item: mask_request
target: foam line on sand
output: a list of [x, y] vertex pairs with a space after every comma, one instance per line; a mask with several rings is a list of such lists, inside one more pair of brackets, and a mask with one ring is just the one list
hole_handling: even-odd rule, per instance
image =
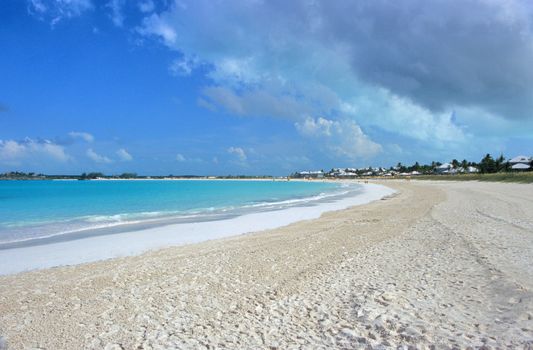
[[0, 250], [0, 274], [8, 274], [42, 268], [47, 268], [64, 265], [70, 265], [139, 254], [151, 250], [172, 246], [196, 243], [203, 241], [281, 227], [297, 221], [315, 219], [325, 212], [344, 209], [351, 206], [365, 204], [391, 194], [395, 191], [382, 185], [370, 184], [361, 184], [363, 192], [357, 196], [343, 198], [332, 202], [324, 202], [317, 205], [291, 207], [283, 210], [265, 211], [248, 214], [222, 220], [175, 224], [153, 227], [134, 231], [100, 235], [73, 240], [66, 240], [61, 242], [10, 249]]

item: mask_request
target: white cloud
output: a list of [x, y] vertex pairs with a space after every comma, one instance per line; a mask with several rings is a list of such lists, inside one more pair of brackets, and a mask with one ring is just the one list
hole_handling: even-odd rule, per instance
[[332, 126], [336, 125], [337, 122], [320, 117], [315, 120], [315, 119], [308, 117], [303, 122], [299, 122], [295, 123], [297, 130], [301, 133], [308, 136], [318, 136], [320, 135], [331, 136], [331, 130]]
[[330, 120], [320, 117], [316, 119], [309, 117], [302, 122], [295, 123], [295, 127], [302, 135], [310, 137], [317, 137], [327, 152], [329, 152], [337, 156], [353, 160], [360, 158], [369, 158], [374, 156], [382, 151], [382, 146], [370, 139], [354, 121], [346, 119], [338, 121]]
[[116, 153], [120, 160], [125, 161], [129, 161], [133, 160], [133, 157], [125, 150], [127, 149], [122, 148], [118, 150], [117, 151]]
[[31, 0], [30, 3], [30, 5], [36, 13], [45, 13], [48, 9], [42, 0]]
[[49, 140], [35, 140], [27, 137], [24, 141], [6, 140], [0, 140], [0, 160], [5, 161], [37, 160], [43, 158], [50, 159], [61, 162], [65, 162], [71, 159], [71, 158], [65, 151], [64, 147]]
[[244, 150], [240, 147], [232, 147], [234, 146], [227, 148], [227, 152], [236, 156], [239, 160], [243, 162], [247, 160], [247, 156]]
[[159, 20], [159, 16], [154, 14], [144, 19], [144, 27], [138, 29], [139, 33], [144, 35], [148, 35], [153, 34], [161, 37], [166, 45], [172, 45], [176, 42], [177, 38], [177, 33], [172, 27], [172, 26]]
[[122, 27], [124, 22], [124, 17], [123, 8], [125, 4], [125, 0], [110, 0], [107, 6], [111, 9], [110, 17], [114, 25], [118, 27]]
[[437, 113], [433, 112], [428, 109], [416, 104], [409, 100], [392, 94], [388, 91], [384, 89], [378, 89], [368, 93], [366, 96], [360, 96], [345, 105], [343, 109], [348, 116], [360, 119], [363, 126], [376, 126], [384, 130], [418, 140], [434, 143], [435, 142], [443, 142], [462, 143], [470, 136], [460, 127], [453, 122], [452, 117], [452, 112], [445, 112]]
[[5, 140], [7, 141], [0, 140], [0, 159], [5, 160], [17, 160], [25, 156], [27, 150], [25, 145], [13, 140]]
[[177, 154], [176, 156], [176, 160], [179, 162], [185, 162], [186, 160], [185, 156], [184, 156], [181, 154]]
[[93, 5], [91, 0], [54, 0], [55, 4], [63, 9], [64, 12], [68, 12], [73, 14], [74, 15], [80, 15], [85, 11], [93, 8]]
[[155, 6], [154, 2], [151, 0], [147, 0], [139, 2], [138, 7], [140, 12], [147, 13], [151, 12], [154, 10]]
[[72, 138], [75, 138], [73, 139], [79, 138], [89, 143], [94, 141], [94, 137], [92, 134], [85, 132], [80, 132], [72, 131], [67, 134]]
[[330, 147], [340, 155], [350, 159], [356, 159], [360, 157], [365, 158], [373, 157], [374, 156], [382, 151], [382, 146], [379, 144], [371, 140], [354, 121], [348, 120], [340, 122], [336, 122], [334, 136], [338, 134], [339, 140], [332, 145]]
[[31, 145], [34, 151], [41, 153], [41, 152], [51, 157], [56, 160], [64, 162], [71, 158], [66, 154], [64, 149], [62, 146], [55, 144], [50, 141], [46, 140], [41, 143], [34, 143]]
[[173, 75], [178, 76], [189, 76], [192, 72], [199, 64], [200, 63], [196, 60], [191, 58], [183, 57], [184, 58], [174, 60], [169, 67], [169, 70]]
[[213, 62], [213, 69], [209, 74], [210, 77], [216, 81], [224, 81], [227, 83], [231, 83], [235, 85], [247, 84], [251, 84], [260, 82], [264, 76], [263, 74], [257, 72], [256, 65], [252, 56], [248, 56], [243, 58], [231, 57], [225, 57], [217, 61]]
[[97, 154], [92, 148], [89, 148], [86, 152], [87, 157], [88, 157], [92, 160], [97, 163], [105, 163], [107, 164], [112, 163], [112, 160], [109, 158], [108, 157]]
[[53, 26], [63, 19], [67, 19], [79, 16], [89, 10], [94, 9], [91, 0], [28, 0], [28, 12], [37, 17], [44, 20], [50, 20], [51, 25]]

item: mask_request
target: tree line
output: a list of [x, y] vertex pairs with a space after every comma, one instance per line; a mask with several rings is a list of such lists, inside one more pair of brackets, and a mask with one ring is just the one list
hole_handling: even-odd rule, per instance
[[[460, 161], [453, 159], [450, 164], [456, 169], [461, 168], [466, 169], [469, 167], [474, 167], [478, 169], [480, 173], [491, 173], [506, 172], [511, 170], [511, 165], [502, 154], [498, 158], [493, 158], [490, 154], [486, 154], [479, 162], [475, 162], [464, 160]], [[409, 172], [416, 171], [424, 173], [432, 172], [443, 163], [433, 161], [431, 164], [422, 165], [417, 162], [409, 167], [398, 163], [396, 167], [392, 167], [389, 169], [403, 172]]]

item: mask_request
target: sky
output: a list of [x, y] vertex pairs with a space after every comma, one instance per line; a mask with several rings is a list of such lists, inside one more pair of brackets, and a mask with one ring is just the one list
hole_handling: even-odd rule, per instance
[[487, 153], [511, 157], [522, 154], [533, 155], [533, 3], [528, 0], [361, 0], [357, 1], [279, 0], [3, 0], [0, 4], [0, 172], [19, 170], [57, 174], [74, 174], [96, 171], [112, 174], [135, 172], [145, 175], [189, 174], [207, 175], [246, 174], [286, 175], [295, 171], [341, 167], [386, 166], [458, 159], [478, 161]]

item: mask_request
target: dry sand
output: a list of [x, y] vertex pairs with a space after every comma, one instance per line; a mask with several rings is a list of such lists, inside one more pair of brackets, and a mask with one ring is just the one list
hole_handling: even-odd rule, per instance
[[533, 189], [532, 185], [466, 182], [460, 183], [413, 182], [386, 182], [400, 192], [394, 197], [351, 209], [324, 214], [320, 219], [296, 223], [279, 229], [187, 246], [169, 248], [139, 256], [0, 277], [0, 334], [10, 349], [32, 348], [69, 349], [273, 348], [359, 348], [363, 349], [412, 348], [533, 348]]

